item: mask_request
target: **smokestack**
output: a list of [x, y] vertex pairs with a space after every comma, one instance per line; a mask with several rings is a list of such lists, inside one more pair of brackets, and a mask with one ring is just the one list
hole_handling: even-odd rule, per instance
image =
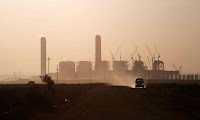
[[96, 35], [95, 40], [95, 63], [96, 61], [95, 69], [96, 71], [99, 67], [98, 66], [100, 65], [101, 61], [101, 39], [100, 35]]
[[46, 75], [46, 38], [45, 37], [41, 37], [41, 74], [42, 76]]

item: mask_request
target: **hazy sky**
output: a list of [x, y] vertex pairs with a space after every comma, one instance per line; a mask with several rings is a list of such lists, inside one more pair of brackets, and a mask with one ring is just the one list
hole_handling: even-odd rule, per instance
[[[138, 44], [139, 46], [138, 52], [142, 55], [142, 59], [147, 62], [147, 56], [150, 56], [144, 44], [147, 44], [152, 52], [155, 53], [154, 44], [158, 49], [158, 51], [161, 55], [161, 59], [165, 62], [167, 70], [174, 70], [173, 65], [174, 63], [177, 67], [182, 66], [185, 73], [200, 73], [200, 0], [0, 0], [0, 55], [0, 73], [11, 72], [33, 72], [40, 73], [40, 35], [44, 35], [47, 40], [47, 56], [51, 57], [52, 59], [50, 63], [50, 71], [53, 72], [56, 70], [56, 64], [66, 58], [71, 61], [90, 60], [94, 61], [94, 39], [96, 34], [100, 34], [102, 38], [102, 42], [103, 60], [111, 60], [110, 50], [114, 52], [121, 46], [121, 53], [124, 60], [130, 60], [130, 55], [135, 49]], [[119, 59], [119, 53], [118, 55], [116, 59]]]

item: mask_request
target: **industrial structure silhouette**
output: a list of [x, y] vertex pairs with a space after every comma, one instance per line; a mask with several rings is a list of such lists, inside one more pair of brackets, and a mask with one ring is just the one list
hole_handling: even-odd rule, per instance
[[[141, 59], [141, 55], [138, 54], [138, 59], [134, 59], [138, 46], [136, 49], [134, 53], [135, 54], [131, 54], [132, 63], [131, 64], [127, 61], [121, 60], [121, 54], [120, 56], [120, 60], [115, 60], [115, 58], [119, 50], [117, 52], [115, 55], [111, 52], [112, 60], [112, 66], [109, 65], [111, 65], [109, 61], [102, 61], [101, 59], [102, 55], [101, 50], [101, 36], [96, 34], [95, 39], [95, 70], [92, 69], [92, 62], [90, 61], [80, 61], [76, 63], [72, 61], [61, 61], [59, 64], [59, 71], [54, 74], [54, 79], [58, 78], [59, 75], [59, 80], [95, 80], [96, 82], [100, 82], [117, 78], [125, 76], [136, 77], [141, 77], [145, 79], [161, 79], [159, 80], [166, 79], [164, 80], [171, 79], [179, 79], [196, 80], [198, 79], [198, 75], [181, 75], [179, 70], [173, 71], [166, 71], [165, 68], [164, 61], [160, 60], [160, 55], [158, 55], [158, 59], [155, 59], [154, 55], [152, 55], [148, 47], [146, 46], [151, 56], [151, 63], [148, 57], [149, 68], [147, 67]], [[43, 36], [41, 39], [41, 75], [45, 75], [46, 73], [46, 40]], [[112, 69], [109, 68], [111, 67]]]

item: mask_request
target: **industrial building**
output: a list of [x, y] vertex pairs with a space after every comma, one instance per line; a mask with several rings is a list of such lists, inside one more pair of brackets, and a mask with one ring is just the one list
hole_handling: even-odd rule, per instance
[[96, 70], [97, 72], [99, 70], [99, 72], [105, 71], [109, 71], [110, 69], [110, 62], [108, 61], [101, 61], [99, 64], [99, 69]]
[[77, 68], [77, 72], [76, 77], [80, 79], [85, 78], [83, 79], [90, 78], [91, 78], [92, 70], [92, 62], [88, 61], [81, 61], [79, 62], [78, 63]]
[[65, 80], [63, 79], [68, 79], [75, 78], [75, 62], [69, 61], [63, 61], [59, 63], [59, 75], [60, 79]]

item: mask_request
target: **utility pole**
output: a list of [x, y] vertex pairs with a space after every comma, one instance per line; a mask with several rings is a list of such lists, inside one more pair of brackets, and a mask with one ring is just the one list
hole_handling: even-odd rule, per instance
[[120, 62], [121, 60], [121, 50], [120, 52]]
[[76, 81], [78, 84], [78, 69], [79, 68], [75, 67], [75, 75]]
[[14, 73], [15, 81], [17, 79], [16, 76], [15, 71]]
[[90, 85], [91, 83], [91, 77], [92, 67], [92, 63], [90, 57], [89, 58], [89, 59], [91, 63], [90, 65], [89, 63], [90, 71], [89, 69], [90, 74], [89, 72], [90, 81]]
[[76, 79], [77, 82], [77, 71], [75, 71]]
[[58, 67], [58, 63], [57, 65], [57, 70], [56, 68], [57, 72], [57, 85], [58, 83], [58, 73], [59, 71]]
[[48, 62], [48, 75], [49, 73], [49, 65], [51, 58], [49, 57], [47, 58]]
[[105, 69], [104, 72], [104, 81], [106, 84], [105, 75]]
[[90, 85], [91, 83], [91, 67], [90, 69]]

